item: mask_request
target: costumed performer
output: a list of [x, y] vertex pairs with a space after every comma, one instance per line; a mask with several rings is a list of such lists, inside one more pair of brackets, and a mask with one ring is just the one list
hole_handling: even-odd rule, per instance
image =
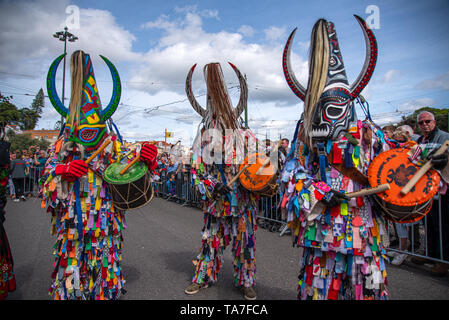
[[[111, 163], [120, 160], [127, 160], [120, 135], [110, 118], [118, 106], [121, 94], [120, 78], [114, 65], [106, 58], [101, 56], [108, 66], [113, 79], [113, 92], [109, 104], [103, 109], [101, 105], [90, 56], [82, 51], [75, 51], [70, 58], [71, 76], [71, 94], [69, 108], [65, 107], [58, 97], [55, 86], [55, 77], [58, 65], [65, 55], [59, 56], [52, 64], [48, 72], [47, 83], [48, 94], [53, 106], [66, 119], [63, 133], [53, 146], [40, 180], [41, 192], [43, 196], [42, 207], [47, 206], [47, 212], [51, 213], [51, 233], [57, 236], [56, 242], [53, 248], [55, 258], [49, 294], [56, 300], [65, 299], [101, 300], [118, 299], [125, 291], [124, 286], [125, 282], [121, 266], [123, 242], [122, 231], [126, 228], [125, 211], [116, 208], [112, 202], [107, 183], [102, 179], [102, 174]], [[143, 142], [140, 153], [140, 159], [153, 171], [156, 167], [157, 148], [153, 145]]]
[[388, 294], [384, 243], [387, 239], [385, 219], [373, 209], [371, 198], [364, 196], [349, 199], [345, 194], [365, 188], [368, 184], [365, 174], [372, 159], [387, 148], [381, 132], [371, 121], [357, 121], [354, 104], [355, 100], [371, 78], [377, 59], [377, 44], [373, 33], [359, 16], [355, 16], [363, 31], [367, 48], [364, 66], [356, 81], [350, 86], [347, 79], [334, 24], [320, 18], [313, 27], [309, 60], [310, 71], [307, 88], [302, 87], [291, 70], [290, 57], [292, 42], [296, 29], [291, 34], [284, 49], [283, 62], [284, 75], [290, 88], [304, 103], [304, 111], [297, 125], [291, 147], [279, 183], [282, 207], [287, 208], [289, 226], [292, 230], [293, 245], [304, 249], [299, 265], [298, 299], [328, 300], [349, 299], [385, 299]]
[[[195, 269], [191, 285], [186, 288], [185, 293], [192, 294], [217, 282], [219, 273], [224, 261], [223, 252], [231, 244], [234, 260], [234, 285], [241, 288], [245, 299], [252, 300], [256, 299], [255, 284], [256, 265], [255, 252], [257, 205], [257, 196], [242, 188], [237, 180], [229, 186], [239, 170], [237, 155], [243, 151], [245, 136], [249, 130], [244, 130], [239, 122], [239, 118], [247, 103], [247, 86], [244, 78], [235, 65], [230, 64], [238, 76], [241, 92], [240, 98], [237, 106], [233, 108], [224, 80], [220, 63], [209, 63], [204, 68], [207, 90], [207, 105], [206, 110], [198, 103], [193, 94], [191, 86], [192, 75], [196, 65], [191, 68], [186, 81], [186, 94], [195, 111], [201, 115], [202, 119], [193, 147], [193, 166], [192, 171], [195, 184], [201, 198], [203, 214], [202, 244], [197, 257], [194, 261]], [[234, 152], [234, 141], [237, 147]]]

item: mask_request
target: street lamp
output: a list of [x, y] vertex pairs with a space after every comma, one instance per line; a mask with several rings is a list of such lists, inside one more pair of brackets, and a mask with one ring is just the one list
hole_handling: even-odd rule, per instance
[[[72, 33], [68, 32], [68, 27], [66, 26], [63, 31], [56, 32], [53, 36], [54, 37], [64, 42], [64, 57], [63, 76], [62, 97], [62, 101], [64, 105], [65, 87], [65, 78], [66, 58], [66, 50], [67, 40], [71, 42], [75, 42], [79, 38], [72, 34]], [[61, 127], [64, 121], [63, 117], [61, 115]]]

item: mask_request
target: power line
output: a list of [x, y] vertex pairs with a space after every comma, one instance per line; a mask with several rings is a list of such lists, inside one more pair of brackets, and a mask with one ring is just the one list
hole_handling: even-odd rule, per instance
[[35, 90], [27, 88], [20, 87], [16, 86], [0, 81], [0, 85], [3, 86], [4, 86], [15, 89], [27, 91], [31, 92], [35, 92]]

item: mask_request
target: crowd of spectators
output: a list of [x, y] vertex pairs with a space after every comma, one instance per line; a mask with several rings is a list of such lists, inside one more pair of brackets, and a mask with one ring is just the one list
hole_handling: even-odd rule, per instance
[[[181, 204], [187, 204], [196, 205], [200, 203], [194, 200], [192, 196], [188, 196], [187, 193], [189, 190], [193, 190], [193, 181], [191, 173], [191, 164], [187, 161], [174, 156], [166, 152], [163, 152], [157, 156], [158, 166], [155, 173], [155, 178], [153, 184], [154, 191], [156, 195], [161, 197], [175, 201]], [[187, 187], [190, 183], [190, 188]]]
[[13, 200], [14, 202], [25, 201], [27, 198], [37, 194], [39, 178], [47, 159], [47, 152], [44, 150], [40, 150], [39, 147], [32, 146], [28, 149], [16, 150], [10, 153], [10, 158], [11, 162], [9, 175], [8, 190], [9, 195]]

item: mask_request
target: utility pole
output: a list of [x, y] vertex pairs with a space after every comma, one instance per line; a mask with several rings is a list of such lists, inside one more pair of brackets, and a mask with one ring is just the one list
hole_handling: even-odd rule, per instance
[[[62, 96], [62, 102], [64, 105], [65, 93], [65, 78], [66, 60], [66, 56], [67, 40], [71, 42], [75, 42], [79, 38], [72, 34], [72, 33], [68, 32], [68, 27], [66, 26], [63, 31], [56, 32], [53, 36], [54, 37], [64, 42], [64, 56], [63, 75]], [[61, 127], [62, 127], [64, 120], [62, 116], [61, 117]]]

